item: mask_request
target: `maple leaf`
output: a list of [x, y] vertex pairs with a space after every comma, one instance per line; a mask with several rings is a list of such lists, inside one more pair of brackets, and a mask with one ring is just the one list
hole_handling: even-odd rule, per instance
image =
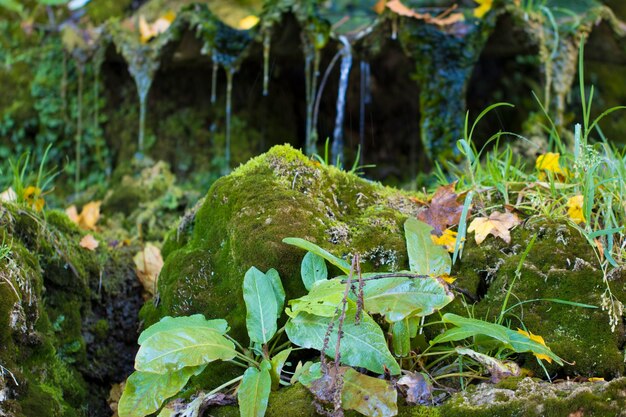
[[449, 253], [453, 253], [455, 248], [457, 236], [457, 232], [453, 231], [449, 229], [445, 229], [441, 235], [442, 236], [431, 235], [432, 240], [434, 244], [445, 246]]
[[160, 272], [163, 266], [164, 262], [159, 248], [150, 243], [148, 243], [143, 250], [137, 253], [133, 259], [136, 267], [136, 273], [140, 281], [146, 292], [152, 295], [155, 293], [156, 283]]
[[[518, 328], [517, 331], [518, 333], [526, 336], [532, 340], [542, 345], [547, 347], [544, 340], [542, 336], [533, 334], [532, 332], [528, 332]], [[548, 361], [546, 362], [552, 363], [552, 359], [548, 356], [544, 354], [540, 354], [534, 353], [534, 354], [538, 359], [542, 359]]]
[[446, 26], [464, 20], [463, 14], [459, 13], [450, 13], [456, 9], [456, 4], [435, 17], [428, 13], [424, 13], [424, 14], [416, 12], [405, 5], [399, 0], [392, 0], [387, 2], [385, 6], [393, 12], [400, 16], [409, 17], [424, 21], [424, 22], [441, 26]]
[[510, 213], [502, 213], [495, 211], [488, 217], [476, 217], [471, 223], [468, 228], [468, 232], [475, 232], [475, 240], [477, 244], [481, 244], [489, 234], [502, 239], [507, 243], [510, 243], [511, 238], [509, 229], [521, 222], [517, 215]]
[[491, 9], [493, 5], [493, 0], [474, 0], [479, 6], [474, 9], [473, 13], [475, 17], [479, 18], [483, 18]]
[[463, 205], [457, 201], [458, 196], [454, 191], [456, 183], [452, 183], [445, 186], [442, 186], [437, 189], [427, 209], [419, 213], [417, 218], [433, 227], [435, 234], [439, 236], [448, 227], [458, 224], [463, 209]]
[[79, 245], [84, 248], [91, 251], [95, 250], [99, 245], [99, 243], [94, 237], [92, 234], [88, 234], [83, 237], [80, 242]]
[[576, 196], [569, 198], [567, 203], [568, 211], [568, 215], [571, 220], [578, 224], [585, 221], [583, 213], [583, 207], [584, 197], [581, 195], [576, 195]]

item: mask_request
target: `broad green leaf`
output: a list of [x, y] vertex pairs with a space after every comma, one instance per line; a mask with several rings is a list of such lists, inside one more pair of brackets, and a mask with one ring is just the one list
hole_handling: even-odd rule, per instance
[[452, 301], [454, 297], [443, 284], [433, 277], [424, 278], [392, 277], [366, 281], [363, 288], [364, 306], [367, 312], [384, 315], [389, 322], [396, 322], [410, 316], [427, 316], [442, 308]]
[[314, 282], [328, 279], [328, 272], [324, 258], [312, 252], [307, 252], [302, 261], [301, 266], [301, 277], [306, 289], [311, 290]]
[[168, 316], [164, 317], [158, 322], [149, 327], [141, 333], [138, 340], [138, 344], [141, 345], [147, 339], [156, 333], [163, 331], [177, 329], [184, 327], [187, 328], [192, 327], [207, 328], [212, 329], [223, 335], [228, 331], [228, 324], [225, 320], [221, 319], [208, 320], [201, 314], [196, 314], [191, 316], [173, 317]]
[[404, 319], [399, 321], [393, 322], [390, 327], [391, 332], [392, 336], [392, 343], [393, 351], [396, 356], [403, 357], [408, 355], [410, 351], [410, 336], [409, 332], [408, 319]]
[[272, 367], [271, 370], [272, 384], [274, 389], [278, 389], [280, 382], [280, 377], [283, 368], [289, 356], [293, 349], [289, 348], [279, 352], [271, 358], [271, 363]]
[[[321, 363], [308, 361], [300, 368], [300, 372], [297, 376], [297, 381], [306, 387], [310, 389], [312, 383], [318, 379], [322, 378], [323, 374], [321, 368]], [[293, 375], [296, 376], [296, 374]]]
[[340, 279], [333, 279], [331, 280], [319, 281], [315, 282], [309, 294], [294, 300], [289, 301], [290, 308], [286, 310], [287, 315], [294, 318], [300, 313], [308, 313], [325, 317], [333, 317], [343, 298], [346, 286]]
[[251, 341], [261, 344], [265, 344], [273, 337], [277, 330], [278, 310], [278, 303], [276, 294], [271, 280], [263, 272], [252, 266], [245, 274], [243, 285], [243, 296], [245, 303], [247, 312], [246, 317], [246, 326]]
[[271, 387], [271, 381], [270, 372], [266, 369], [248, 368], [245, 372], [237, 393], [237, 397], [240, 410], [240, 417], [263, 417], [267, 408]]
[[276, 297], [277, 303], [277, 314], [279, 318], [283, 311], [286, 295], [278, 271], [272, 268], [273, 269], [268, 270], [265, 275], [272, 285]]
[[351, 268], [350, 264], [343, 260], [331, 254], [331, 253], [312, 243], [303, 239], [297, 238], [284, 238], [283, 242], [300, 248], [306, 250], [315, 254], [325, 259], [329, 262], [337, 267], [345, 273], [348, 274]]
[[368, 417], [391, 417], [397, 415], [398, 411], [397, 402], [397, 392], [388, 381], [364, 375], [351, 368], [346, 368], [343, 374], [342, 408], [354, 410]]
[[[341, 362], [350, 366], [361, 367], [380, 374], [384, 373], [385, 366], [395, 375], [400, 373], [400, 368], [388, 349], [382, 330], [368, 314], [363, 313], [360, 324], [355, 323], [356, 307], [354, 301], [348, 300], [348, 307], [342, 329], [343, 333], [340, 346]], [[289, 319], [285, 329], [288, 336], [292, 343], [307, 348], [323, 350], [325, 335], [331, 320], [335, 321], [325, 353], [331, 357], [335, 357], [335, 350], [337, 339], [338, 317], [333, 318], [316, 316], [305, 312], [302, 312], [296, 316]]]
[[458, 327], [448, 330], [434, 339], [431, 343], [435, 344], [444, 342], [461, 340], [471, 336], [484, 335], [500, 341], [505, 347], [519, 353], [526, 352], [530, 352], [548, 356], [560, 365], [563, 365], [562, 359], [555, 354], [546, 346], [532, 340], [527, 336], [500, 325], [470, 318], [463, 317], [450, 313], [446, 313], [443, 317], [444, 322], [453, 324]]
[[154, 413], [160, 408], [164, 401], [178, 393], [187, 383], [191, 376], [198, 375], [205, 369], [206, 365], [184, 368], [175, 372], [159, 374], [137, 371], [132, 373], [127, 380], [124, 390], [118, 404], [118, 413], [120, 417], [142, 417]]
[[177, 371], [185, 367], [203, 365], [216, 360], [229, 360], [235, 358], [236, 352], [234, 344], [212, 328], [188, 327], [163, 331], [155, 334], [144, 341], [136, 355], [135, 368], [140, 371], [160, 374]]
[[63, 5], [68, 3], [70, 1], [68, 0], [37, 0], [38, 3], [45, 5]]
[[410, 270], [421, 275], [429, 275], [438, 276], [451, 273], [451, 259], [449, 254], [443, 246], [437, 245], [433, 242], [430, 236], [433, 228], [429, 225], [409, 216], [404, 225], [407, 248]]

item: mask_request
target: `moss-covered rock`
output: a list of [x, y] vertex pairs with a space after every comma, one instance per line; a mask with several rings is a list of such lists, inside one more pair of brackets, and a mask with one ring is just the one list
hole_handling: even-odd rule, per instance
[[[586, 304], [600, 307], [608, 301], [607, 283], [618, 300], [626, 300], [626, 275], [617, 271], [606, 283], [592, 247], [579, 231], [568, 225], [543, 220], [539, 221], [529, 221], [512, 231], [511, 245], [491, 236], [479, 246], [474, 243], [473, 237], [467, 240], [462, 259], [455, 270], [459, 285], [463, 286], [482, 300], [473, 307], [475, 316], [493, 320], [499, 315], [508, 291], [512, 291], [507, 307], [512, 307], [519, 302], [541, 299], [555, 299]], [[624, 355], [622, 349], [625, 339], [623, 323], [621, 317], [613, 330], [610, 325], [608, 312], [600, 308], [593, 309], [574, 306], [551, 301], [536, 301], [522, 304], [512, 309], [506, 317], [511, 328], [525, 327], [533, 333], [542, 335], [550, 348], [569, 363], [559, 370], [556, 364], [545, 364], [550, 372], [558, 371], [561, 375], [616, 378], [624, 374]], [[524, 355], [521, 362], [522, 366], [529, 368], [539, 377], [545, 373], [532, 355]], [[535, 235], [535, 241], [522, 266], [518, 269], [523, 253]], [[458, 300], [450, 309], [464, 315], [466, 310]]]
[[404, 192], [384, 187], [331, 167], [322, 167], [289, 146], [277, 146], [265, 154], [253, 159], [213, 185], [193, 220], [186, 221], [186, 227], [171, 233], [165, 245], [168, 255], [159, 280], [160, 305], [156, 308], [151, 303], [142, 310], [147, 324], [164, 315], [180, 315], [202, 313], [211, 318], [225, 317], [239, 340], [246, 341], [241, 283], [246, 270], [253, 266], [263, 270], [278, 268], [289, 299], [301, 295], [305, 292], [300, 277], [300, 262], [305, 252], [282, 243], [284, 237], [299, 237], [312, 241], [342, 258], [358, 252], [366, 262], [364, 269], [392, 270], [404, 267], [407, 260], [402, 225], [407, 215], [418, 211], [418, 206]]
[[43, 215], [3, 202], [0, 206], [0, 241], [2, 245], [0, 260], [0, 381], [1, 402], [0, 410], [10, 410], [8, 415], [17, 417], [44, 416], [107, 416], [105, 399], [111, 383], [121, 381], [132, 370], [132, 360], [136, 350], [136, 316], [141, 297], [134, 273], [127, 274], [119, 273], [132, 259], [111, 256], [115, 252], [102, 241], [98, 250], [90, 251], [79, 246], [83, 233], [61, 212], [48, 212]]

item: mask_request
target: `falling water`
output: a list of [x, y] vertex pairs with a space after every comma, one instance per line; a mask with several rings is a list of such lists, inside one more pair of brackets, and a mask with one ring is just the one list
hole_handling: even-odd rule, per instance
[[370, 66], [369, 62], [361, 60], [360, 63], [360, 94], [359, 117], [359, 135], [360, 151], [361, 163], [363, 160], [365, 136], [365, 110], [367, 104], [371, 103], [371, 93], [369, 89], [370, 79]]
[[320, 51], [314, 47], [314, 46], [306, 37], [304, 41], [305, 61], [305, 86], [306, 114], [305, 141], [306, 153], [309, 155], [316, 153], [316, 134], [313, 119], [315, 101], [317, 90], [317, 80], [319, 76]]
[[132, 60], [129, 61], [129, 70], [135, 81], [138, 94], [140, 109], [140, 111], [138, 145], [138, 154], [142, 155], [144, 148], [145, 128], [145, 124], [147, 108], [147, 99], [153, 80], [154, 75], [159, 66], [159, 60], [152, 60], [138, 52], [137, 51]]
[[211, 96], [210, 100], [213, 105], [216, 101], [217, 78], [219, 66], [217, 62], [213, 56], [212, 78], [211, 81]]
[[269, 76], [269, 60], [270, 56], [271, 36], [271, 31], [268, 27], [264, 32], [263, 43], [263, 96], [268, 96]]
[[350, 72], [352, 64], [352, 55], [351, 46], [348, 40], [345, 36], [340, 36], [339, 39], [343, 45], [341, 53], [340, 75], [338, 92], [336, 106], [336, 114], [335, 125], [333, 133], [333, 140], [331, 148], [331, 159], [338, 164], [343, 164], [344, 155], [343, 154], [344, 143], [343, 138], [343, 126], [345, 111], [346, 96], [348, 85]]
[[233, 79], [235, 71], [234, 67], [230, 67], [226, 69], [227, 80], [226, 103], [226, 126], [225, 149], [225, 165], [226, 175], [230, 170], [231, 148], [231, 129], [232, 107], [232, 97]]

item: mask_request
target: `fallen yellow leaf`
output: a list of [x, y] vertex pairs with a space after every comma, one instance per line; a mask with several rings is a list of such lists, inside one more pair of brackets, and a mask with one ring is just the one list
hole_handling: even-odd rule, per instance
[[[518, 328], [517, 331], [519, 333], [526, 336], [532, 340], [542, 345], [547, 347], [544, 340], [542, 336], [536, 335], [531, 332], [528, 332]], [[542, 359], [548, 361], [546, 362], [552, 363], [552, 359], [548, 356], [547, 355], [534, 353], [534, 354], [538, 359]]]
[[154, 295], [158, 276], [163, 266], [163, 260], [161, 254], [160, 249], [149, 242], [145, 247], [143, 251], [138, 252], [133, 259], [136, 267], [136, 273], [142, 285], [147, 293]]
[[567, 203], [568, 211], [568, 215], [572, 221], [578, 224], [585, 221], [583, 213], [583, 207], [584, 197], [581, 195], [576, 195], [576, 196], [569, 198]]
[[457, 232], [453, 231], [449, 229], [443, 231], [442, 236], [438, 236], [431, 234], [431, 238], [434, 244], [445, 246], [448, 252], [454, 252], [457, 236]]
[[588, 382], [604, 382], [605, 380], [604, 378], [600, 377], [590, 377], [592, 378], [588, 378]]
[[536, 168], [540, 170], [550, 171], [556, 174], [565, 175], [565, 171], [560, 168], [559, 163], [560, 153], [555, 153], [549, 152], [539, 156], [536, 161]]
[[442, 279], [442, 280], [448, 284], [452, 284], [455, 280], [456, 282], [456, 278], [449, 276], [451, 275], [445, 274], [438, 277]]
[[240, 30], [248, 30], [255, 26], [256, 26], [260, 19], [257, 16], [253, 15], [249, 15], [241, 19], [238, 24]]
[[502, 239], [507, 243], [510, 243], [510, 229], [521, 222], [517, 215], [510, 213], [502, 213], [495, 211], [488, 217], [479, 217], [474, 219], [468, 227], [468, 232], [475, 232], [475, 240], [477, 244], [481, 244], [489, 234]]
[[165, 32], [169, 27], [174, 20], [176, 16], [174, 12], [169, 11], [157, 19], [154, 23], [150, 24], [142, 14], [139, 18], [139, 27], [140, 39], [142, 43], [147, 43], [151, 39]]
[[80, 216], [75, 205], [69, 206], [71, 207], [66, 208], [65, 212], [69, 219], [74, 223], [78, 225], [80, 220]]
[[88, 202], [84, 207], [83, 205], [79, 220], [79, 226], [84, 229], [91, 230], [95, 229], [96, 224], [100, 217], [100, 211], [101, 201]]
[[40, 188], [33, 186], [28, 186], [24, 191], [23, 197], [26, 204], [34, 210], [38, 212], [42, 210], [45, 204], [45, 202], [42, 196], [42, 192]]
[[92, 234], [88, 234], [83, 237], [80, 242], [79, 245], [84, 248], [91, 251], [95, 250], [99, 245], [99, 243], [94, 237]]
[[491, 9], [493, 5], [493, 0], [474, 0], [479, 6], [474, 9], [473, 13], [475, 17], [479, 18], [483, 18], [485, 14], [487, 14]]
[[385, 9], [386, 0], [378, 0], [377, 2], [372, 8], [378, 15], [379, 13], [379, 15], [383, 13]]

